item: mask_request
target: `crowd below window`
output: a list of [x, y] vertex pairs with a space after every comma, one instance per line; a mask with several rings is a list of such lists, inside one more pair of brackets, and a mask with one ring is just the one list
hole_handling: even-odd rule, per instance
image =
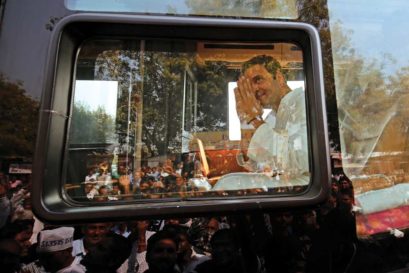
[[[0, 195], [0, 229], [0, 261], [1, 271], [6, 273], [69, 272], [165, 273], [242, 272], [252, 273], [285, 272], [384, 272], [388, 269], [398, 268], [409, 263], [406, 239], [389, 238], [385, 244], [376, 246], [369, 241], [362, 241], [356, 237], [354, 213], [352, 209], [354, 203], [352, 185], [346, 177], [335, 177], [332, 182], [332, 193], [325, 204], [315, 208], [292, 211], [278, 211], [266, 213], [233, 214], [226, 216], [212, 216], [195, 218], [167, 219], [151, 219], [125, 222], [105, 223], [93, 223], [69, 227], [55, 226], [43, 223], [32, 214], [30, 203], [30, 178], [17, 184], [1, 172]], [[159, 168], [145, 168], [135, 173], [132, 186], [129, 190], [152, 195], [157, 194], [152, 190], [163, 187], [183, 187], [183, 175], [178, 171], [184, 168], [179, 163], [177, 168], [171, 169], [165, 164]], [[125, 183], [118, 183], [120, 187], [90, 187], [85, 182], [84, 187], [86, 194], [93, 194], [94, 198], [106, 200], [111, 196], [121, 197]], [[399, 247], [400, 253], [388, 253], [388, 249], [395, 249], [391, 246]], [[168, 172], [169, 176], [163, 177], [164, 169]], [[179, 190], [170, 191], [177, 193], [184, 192]]]

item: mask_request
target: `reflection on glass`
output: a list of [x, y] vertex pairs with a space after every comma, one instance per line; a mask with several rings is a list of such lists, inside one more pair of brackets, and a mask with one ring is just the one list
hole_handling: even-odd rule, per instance
[[[181, 199], [207, 197], [234, 197], [258, 195], [292, 194], [304, 191], [310, 182], [308, 154], [302, 50], [294, 50], [294, 45], [287, 43], [263, 44], [256, 43], [246, 44], [232, 42], [226, 43], [201, 41], [95, 40], [86, 43], [82, 48], [77, 61], [75, 86], [69, 142], [69, 155], [66, 188], [70, 196], [76, 200], [83, 201], [145, 200], [171, 198]], [[231, 138], [230, 130], [235, 130], [237, 137]], [[232, 112], [237, 120], [232, 122]]]
[[241, 1], [219, 0], [157, 0], [153, 1], [147, 0], [143, 1], [119, 0], [101, 0], [97, 1], [91, 0], [66, 0], [65, 2], [68, 9], [74, 10], [91, 11], [126, 12], [153, 13], [193, 15], [228, 16], [253, 17], [260, 18], [297, 18], [296, 0], [253, 0]]
[[408, 105], [408, 69], [409, 59], [407, 38], [401, 35], [409, 26], [405, 11], [409, 6], [407, 1], [395, 0], [386, 2], [378, 0], [359, 3], [350, 0], [328, 1], [332, 16], [331, 25], [331, 37], [333, 50], [335, 79], [339, 117], [343, 169], [345, 173], [353, 182], [356, 206], [358, 207], [357, 228], [359, 234], [364, 236], [381, 232], [387, 232], [391, 228], [404, 228], [409, 226], [408, 208], [409, 170], [408, 122], [409, 118]]

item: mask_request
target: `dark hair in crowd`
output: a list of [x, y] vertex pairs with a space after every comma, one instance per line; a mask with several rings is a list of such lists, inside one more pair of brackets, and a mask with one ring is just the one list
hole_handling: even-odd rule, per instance
[[21, 232], [26, 230], [34, 225], [34, 220], [32, 219], [26, 219], [22, 220], [15, 220], [14, 222], [10, 223], [3, 228], [0, 232], [0, 238], [12, 238], [17, 234]]
[[151, 253], [154, 248], [154, 247], [159, 241], [166, 240], [171, 240], [175, 243], [176, 247], [176, 249], [178, 248], [179, 240], [177, 237], [177, 234], [172, 231], [168, 230], [163, 230], [161, 231], [160, 231], [151, 236], [148, 240], [147, 249], [147, 254], [148, 256], [150, 252]]
[[238, 243], [237, 244], [238, 240], [234, 232], [230, 229], [223, 229], [216, 231], [212, 237], [210, 243], [212, 246], [213, 247], [217, 244], [229, 244], [233, 245], [236, 249], [239, 249], [240, 247]]
[[109, 234], [88, 253], [81, 262], [87, 269], [86, 273], [114, 273], [123, 263], [130, 255], [132, 246], [130, 242], [125, 238], [119, 235], [115, 234]]
[[176, 225], [170, 224], [164, 226], [163, 230], [171, 233], [175, 235], [175, 236], [184, 235], [187, 239], [191, 245], [193, 243], [191, 237], [188, 233], [187, 228], [183, 227], [179, 225]]

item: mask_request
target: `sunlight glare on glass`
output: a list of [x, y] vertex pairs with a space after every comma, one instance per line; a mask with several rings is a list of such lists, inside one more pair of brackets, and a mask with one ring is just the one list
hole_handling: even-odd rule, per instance
[[108, 114], [114, 118], [116, 118], [118, 85], [118, 81], [106, 81], [84, 80], [77, 80], [75, 87], [75, 93], [74, 104], [81, 104], [89, 108], [89, 110], [94, 111], [99, 107], [103, 108], [106, 112]]

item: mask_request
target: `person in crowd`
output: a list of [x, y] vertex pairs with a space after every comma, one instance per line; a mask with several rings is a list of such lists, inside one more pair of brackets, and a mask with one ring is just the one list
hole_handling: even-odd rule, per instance
[[140, 183], [142, 179], [143, 176], [144, 178], [144, 172], [141, 170], [137, 171], [134, 172], [133, 187], [133, 191], [140, 186]]
[[148, 170], [147, 176], [153, 177], [156, 180], [158, 180], [161, 174], [159, 170], [158, 171], [158, 167], [152, 167], [149, 171], [149, 168]]
[[212, 252], [211, 259], [197, 265], [193, 272], [200, 273], [243, 273], [247, 272], [245, 267], [241, 253], [240, 247], [238, 243], [239, 240], [235, 236], [232, 230], [228, 229], [223, 229], [217, 231], [214, 235], [211, 240], [211, 246]]
[[339, 192], [339, 182], [337, 180], [333, 179], [331, 181], [331, 188], [332, 192], [337, 193]]
[[[298, 178], [306, 176], [305, 185], [309, 182], [308, 175], [309, 170], [308, 155], [308, 146], [306, 124], [305, 97], [303, 88], [292, 90], [287, 84], [278, 61], [271, 56], [261, 55], [253, 58], [244, 63], [242, 69], [243, 73], [237, 82], [237, 87], [235, 91], [236, 107], [237, 113], [242, 124], [253, 128], [254, 134], [249, 134], [250, 139], [242, 138], [241, 145], [242, 151], [238, 158], [238, 163], [251, 172], [283, 170], [288, 178], [296, 177]], [[263, 120], [262, 115], [265, 108], [272, 109], [268, 116]]]
[[144, 177], [140, 183], [139, 188], [137, 188], [135, 193], [138, 194], [140, 194], [142, 198], [149, 198], [151, 191], [152, 190], [149, 181], [150, 178], [149, 177]]
[[128, 227], [128, 224], [125, 222], [119, 222], [121, 223], [116, 223], [112, 228], [112, 232], [114, 232], [114, 233], [122, 236], [126, 238], [128, 238], [131, 233], [131, 231]]
[[11, 216], [11, 222], [13, 222], [17, 220], [30, 220], [34, 219], [34, 216], [32, 212], [31, 205], [31, 196], [29, 192], [27, 192], [24, 196], [19, 205], [15, 208], [13, 213]]
[[132, 248], [128, 260], [124, 262], [119, 271], [123, 273], [142, 273], [148, 269], [148, 265], [146, 261], [147, 242], [151, 236], [152, 236], [156, 233], [147, 229], [150, 227], [150, 221], [146, 220], [137, 221], [131, 222], [131, 234], [127, 237], [132, 244]]
[[264, 246], [264, 252], [267, 272], [277, 272], [279, 273], [296, 272], [297, 264], [301, 251], [301, 247], [297, 230], [297, 224], [293, 213], [289, 211], [284, 211], [273, 215], [271, 219], [272, 223], [272, 234], [271, 238], [266, 238], [267, 242]]
[[82, 257], [75, 257], [71, 256], [73, 243], [74, 228], [70, 227], [60, 227], [52, 230], [44, 230], [39, 233], [37, 250], [40, 264], [44, 267], [47, 272], [54, 273], [85, 273], [85, 268], [79, 263]]
[[173, 224], [169, 224], [165, 225], [164, 230], [174, 233], [177, 237], [179, 241], [178, 250], [178, 258], [177, 263], [179, 270], [183, 273], [188, 273], [192, 272], [195, 267], [199, 264], [210, 259], [209, 257], [203, 254], [198, 253], [198, 250], [191, 244], [189, 236], [187, 232], [187, 228], [183, 226], [182, 227], [178, 221], [177, 225], [173, 220]]
[[22, 250], [20, 245], [16, 240], [8, 238], [4, 238], [6, 239], [0, 239], [0, 266], [1, 272], [8, 273], [17, 273], [19, 272], [21, 267], [20, 254]]
[[95, 200], [100, 201], [107, 201], [108, 199], [109, 192], [109, 188], [105, 185], [103, 185], [99, 187], [98, 191], [98, 195], [96, 197], [95, 195]]
[[[321, 206], [319, 215], [318, 216], [324, 216], [326, 215], [337, 206], [338, 194], [337, 192], [331, 191], [331, 193], [326, 202]], [[320, 222], [320, 217], [318, 218], [318, 222]]]
[[346, 211], [348, 210], [352, 212], [353, 202], [354, 204], [354, 198], [353, 193], [351, 188], [347, 187], [340, 189], [340, 191], [338, 197], [338, 202], [340, 206], [344, 206], [344, 207]]
[[97, 175], [98, 175], [96, 171], [96, 167], [92, 167], [88, 168], [88, 173], [85, 178], [85, 182], [94, 181], [98, 180], [97, 179]]
[[0, 177], [0, 229], [4, 227], [8, 221], [12, 210], [11, 205], [11, 203], [7, 195], [8, 184], [5, 176]]
[[219, 225], [220, 223], [218, 219], [214, 217], [211, 217], [211, 218], [204, 222], [194, 223], [191, 228], [191, 233], [194, 233], [193, 229], [201, 229], [200, 225], [201, 226], [205, 227], [203, 229], [199, 231], [199, 236], [198, 238], [194, 240], [195, 244], [196, 247], [203, 251], [205, 255], [210, 256], [211, 250], [211, 244], [210, 244], [212, 236], [219, 230]]
[[195, 168], [194, 161], [194, 154], [190, 154], [188, 153], [183, 155], [183, 167], [182, 171], [183, 175], [182, 176], [187, 180], [194, 177], [194, 172]]
[[177, 255], [179, 242], [175, 234], [167, 231], [159, 231], [149, 238], [147, 247], [146, 260], [150, 268], [144, 272], [146, 273], [178, 273], [180, 272], [177, 267]]
[[5, 226], [2, 230], [1, 234], [1, 238], [10, 238], [15, 240], [20, 245], [21, 249], [20, 255], [23, 260], [26, 256], [27, 257], [29, 249], [31, 245], [30, 239], [33, 233], [33, 229], [34, 221], [33, 219], [27, 219], [23, 220], [17, 220]]
[[93, 200], [96, 195], [98, 195], [98, 191], [95, 187], [96, 183], [94, 179], [95, 178], [90, 178], [88, 181], [84, 182], [84, 192], [88, 200]]
[[93, 248], [91, 252], [86, 255], [80, 263], [86, 267], [86, 273], [116, 273], [119, 268], [125, 261], [130, 254], [131, 250], [131, 243], [125, 238], [119, 235], [115, 234], [110, 234], [105, 237]]
[[353, 186], [352, 188], [352, 181], [351, 181], [346, 177], [342, 177], [344, 178], [340, 179], [339, 183], [340, 191], [345, 190], [352, 190]]
[[181, 161], [176, 164], [175, 173], [180, 176], [184, 175], [183, 174], [183, 161]]
[[91, 224], [85, 224], [82, 228], [82, 232], [84, 236], [80, 239], [78, 239], [73, 242], [73, 246], [72, 255], [75, 256], [85, 256], [91, 249], [105, 238], [110, 231], [111, 225], [110, 223], [93, 223]]

